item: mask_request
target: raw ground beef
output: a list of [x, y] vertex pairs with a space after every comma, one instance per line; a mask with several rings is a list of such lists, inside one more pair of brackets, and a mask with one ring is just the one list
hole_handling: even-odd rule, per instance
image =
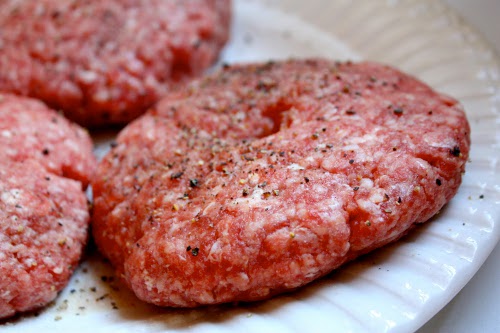
[[436, 92], [418, 80], [393, 68], [375, 63], [340, 63], [319, 59], [227, 66], [219, 72], [196, 81], [183, 90], [168, 95], [152, 109], [121, 132], [114, 147], [100, 164], [93, 186], [94, 195], [93, 228], [96, 243], [139, 298], [161, 306], [193, 307], [203, 304], [257, 300], [301, 286], [330, 272], [345, 262], [399, 238], [417, 223], [425, 222], [442, 208], [457, 192], [469, 153], [469, 126], [462, 108], [456, 100]]
[[183, 82], [201, 73], [215, 61], [228, 36], [231, 5], [230, 0], [103, 0], [80, 1], [68, 0], [49, 0], [31, 1], [5, 0], [0, 2], [0, 91], [8, 91], [41, 99], [54, 109], [63, 111], [67, 117], [84, 125], [98, 126], [128, 122], [142, 113], [155, 102], [159, 97]]
[[0, 95], [0, 175], [0, 318], [8, 317], [20, 312], [36, 309], [52, 301], [67, 283], [79, 260], [86, 241], [89, 218], [87, 201], [84, 190], [93, 175], [96, 165], [92, 152], [92, 143], [87, 132], [67, 120], [40, 102], [23, 97], [5, 94]]

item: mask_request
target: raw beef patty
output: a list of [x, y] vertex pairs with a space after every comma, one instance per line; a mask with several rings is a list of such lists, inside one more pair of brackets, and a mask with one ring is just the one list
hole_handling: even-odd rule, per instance
[[168, 95], [156, 107], [121, 131], [116, 145], [100, 164], [93, 186], [94, 193], [93, 230], [98, 245], [139, 298], [157, 305], [187, 307], [225, 302], [257, 300], [301, 286], [328, 273], [346, 261], [400, 238], [415, 224], [427, 221], [456, 194], [469, 152], [469, 126], [462, 108], [456, 100], [438, 93], [414, 78], [388, 66], [372, 63], [340, 63], [319, 59], [227, 66], [217, 73], [194, 82], [184, 90]]
[[228, 37], [231, 0], [96, 0], [84, 1], [62, 0], [46, 0], [32, 1], [0, 0], [0, 90], [13, 92], [39, 98], [55, 109], [64, 111], [67, 117], [84, 125], [94, 126], [127, 122], [141, 114], [163, 94], [177, 85], [200, 73], [214, 62]]
[[95, 170], [96, 163], [92, 153], [92, 145], [88, 133], [79, 127], [70, 123], [61, 116], [38, 101], [6, 94], [0, 94], [0, 187], [0, 318], [8, 317], [16, 313], [36, 309], [52, 301], [60, 290], [65, 286], [81, 255], [83, 247], [86, 241], [89, 217], [86, 197], [84, 190]]

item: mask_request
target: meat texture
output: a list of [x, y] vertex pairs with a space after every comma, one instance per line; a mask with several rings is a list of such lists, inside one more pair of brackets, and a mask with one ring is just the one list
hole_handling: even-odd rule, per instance
[[67, 117], [84, 125], [99, 126], [128, 122], [142, 113], [162, 95], [183, 82], [201, 73], [215, 61], [228, 36], [231, 5], [230, 0], [105, 0], [76, 1], [70, 0], [49, 0], [29, 1], [5, 0], [0, 2], [0, 90], [12, 92], [38, 98], [57, 110], [63, 110]]
[[72, 272], [78, 263], [87, 239], [89, 217], [87, 200], [84, 191], [95, 171], [96, 163], [92, 153], [92, 144], [88, 133], [79, 127], [70, 123], [64, 118], [38, 101], [7, 94], [0, 94], [0, 171], [0, 318], [8, 317], [17, 313], [36, 309], [52, 301], [67, 283]]
[[391, 67], [370, 62], [340, 63], [321, 58], [226, 66], [219, 72], [190, 84], [186, 89], [167, 95], [153, 109], [121, 131], [116, 145], [100, 164], [93, 188], [95, 196], [93, 227], [96, 243], [139, 298], [161, 306], [192, 307], [204, 304], [258, 300], [304, 285], [330, 272], [345, 262], [399, 238], [415, 224], [427, 221], [456, 194], [469, 152], [469, 126], [462, 108], [456, 100], [436, 92], [420, 81]]

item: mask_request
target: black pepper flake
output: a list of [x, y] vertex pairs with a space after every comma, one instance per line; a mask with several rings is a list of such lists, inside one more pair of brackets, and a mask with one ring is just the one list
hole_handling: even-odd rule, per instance
[[285, 152], [284, 151], [280, 151], [279, 154], [280, 158], [281, 157], [285, 156]]
[[308, 177], [304, 177], [305, 182], [308, 183], [310, 180]]
[[249, 196], [248, 195], [249, 193], [247, 189], [243, 189], [242, 193], [243, 197]]
[[50, 177], [46, 176], [45, 179], [46, 181], [50, 181], [52, 179]]
[[357, 186], [353, 188], [354, 191], [358, 191], [359, 190], [359, 186]]
[[404, 114], [403, 113], [403, 109], [401, 108], [397, 108], [393, 110], [394, 114], [399, 116], [400, 115]]
[[192, 247], [191, 249], [191, 246], [187, 246], [186, 251], [191, 251]]
[[256, 87], [256, 89], [260, 91], [269, 92], [272, 88], [276, 87], [277, 84], [274, 82], [261, 81], [263, 80], [259, 81]]
[[48, 148], [46, 148], [42, 150], [42, 154], [45, 155], [49, 155], [50, 152]]
[[326, 147], [331, 149], [332, 148], [335, 146], [332, 144], [326, 144]]
[[354, 110], [350, 109], [346, 111], [346, 114], [349, 115], [355, 115], [356, 113]]
[[113, 148], [117, 147], [118, 145], [119, 144], [115, 141], [113, 141], [110, 143], [110, 147]]
[[200, 184], [199, 183], [198, 179], [194, 178], [192, 179], [190, 179], [189, 182], [189, 186], [192, 187], [196, 187]]
[[442, 181], [440, 179], [436, 179], [436, 183], [439, 187], [440, 186], [442, 185]]
[[484, 199], [484, 195], [482, 193], [479, 197], [479, 199]]
[[253, 161], [256, 159], [252, 157], [245, 154], [242, 155], [243, 159], [245, 159], [247, 161]]
[[402, 201], [401, 197], [398, 197], [397, 203], [398, 201], [399, 205]]
[[197, 49], [201, 46], [202, 42], [201, 40], [197, 39], [192, 45], [194, 49]]
[[265, 181], [257, 186], [260, 188], [263, 188], [267, 186], [267, 182]]
[[171, 176], [171, 179], [178, 179], [185, 173], [181, 172], [175, 172], [177, 173], [173, 173]]
[[[109, 298], [109, 293], [108, 295], [107, 293], [95, 299], [97, 303], [98, 302], [101, 301], [107, 298], [108, 296]], [[78, 307], [82, 310], [85, 308], [82, 309], [82, 307]]]
[[456, 157], [459, 157], [461, 152], [459, 146], [454, 146], [453, 149], [450, 149], [450, 154]]
[[354, 163], [354, 159], [350, 159], [349, 162], [349, 164], [353, 164]]
[[311, 137], [313, 140], [317, 140], [319, 138], [319, 134], [317, 133], [313, 133], [311, 136]]
[[197, 256], [199, 253], [199, 248], [196, 247], [191, 250], [191, 254], [194, 256]]

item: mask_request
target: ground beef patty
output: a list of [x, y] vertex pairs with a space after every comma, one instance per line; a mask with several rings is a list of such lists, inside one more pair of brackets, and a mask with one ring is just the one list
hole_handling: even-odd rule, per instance
[[86, 1], [52, 0], [29, 1], [5, 0], [0, 2], [0, 90], [31, 96], [43, 100], [53, 108], [63, 110], [67, 117], [85, 125], [101, 125], [127, 122], [141, 114], [167, 91], [187, 79], [199, 74], [213, 63], [228, 37], [230, 10], [230, 0], [94, 0]]
[[303, 285], [331, 271], [343, 263], [400, 237], [415, 224], [426, 221], [443, 207], [457, 191], [469, 152], [469, 126], [461, 106], [453, 99], [435, 92], [414, 78], [387, 66], [371, 63], [338, 63], [317, 59], [228, 66], [218, 73], [194, 82], [183, 91], [169, 95], [145, 115], [128, 126], [118, 137], [117, 144], [101, 163], [93, 186], [95, 197], [93, 224], [96, 242], [140, 299], [159, 305], [187, 307], [225, 302], [256, 300]]
[[95, 170], [96, 163], [92, 153], [92, 146], [88, 133], [74, 125], [38, 101], [6, 94], [0, 94], [0, 198], [0, 318], [8, 317], [18, 312], [36, 309], [52, 301], [67, 282], [78, 261], [87, 238], [87, 229], [89, 220], [87, 202], [84, 190]]

